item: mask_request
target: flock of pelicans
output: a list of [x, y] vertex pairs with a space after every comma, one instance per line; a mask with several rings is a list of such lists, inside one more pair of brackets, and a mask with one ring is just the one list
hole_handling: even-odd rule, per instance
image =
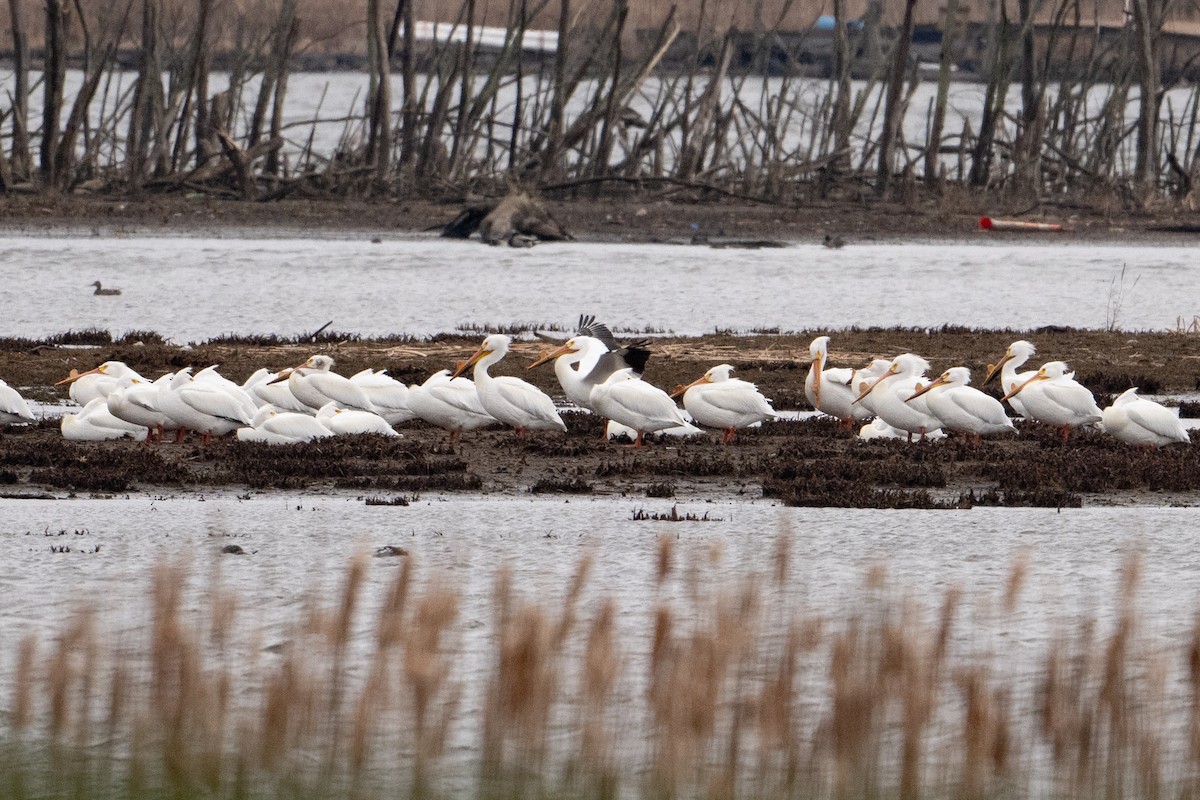
[[[163, 438], [163, 431], [175, 431], [178, 442], [189, 430], [209, 439], [234, 432], [239, 440], [290, 443], [343, 434], [374, 433], [398, 437], [394, 425], [418, 418], [448, 431], [453, 442], [466, 431], [501, 422], [517, 431], [567, 429], [551, 397], [516, 376], [492, 376], [488, 370], [508, 354], [511, 339], [494, 333], [456, 371], [441, 370], [420, 385], [408, 386], [372, 368], [347, 377], [334, 372], [330, 356], [314, 355], [300, 365], [274, 373], [261, 368], [239, 385], [220, 375], [214, 365], [193, 374], [191, 367], [150, 380], [116, 360], [58, 382], [70, 384], [70, 396], [83, 410], [62, 416], [61, 430], [65, 439], [90, 441], [126, 437]], [[1191, 440], [1176, 412], [1127, 390], [1103, 411], [1062, 361], [1050, 361], [1037, 370], [1017, 371], [1036, 353], [1032, 343], [1017, 340], [988, 372], [984, 384], [998, 376], [1005, 395], [999, 400], [970, 386], [970, 370], [956, 366], [930, 379], [928, 361], [911, 353], [873, 361], [863, 369], [828, 367], [829, 336], [813, 340], [805, 389], [812, 406], [849, 429], [862, 422], [859, 437], [939, 437], [954, 432], [977, 444], [983, 436], [1014, 430], [1003, 403], [1022, 417], [1059, 427], [1066, 442], [1072, 428], [1097, 425], [1124, 443], [1156, 447]], [[567, 400], [610, 421], [606, 439], [621, 425], [639, 447], [645, 434], [663, 431], [687, 434], [701, 432], [696, 426], [723, 430], [722, 443], [732, 442], [738, 429], [780, 416], [752, 383], [731, 377], [734, 367], [722, 363], [671, 395], [640, 378], [650, 353], [645, 340], [622, 344], [593, 317], [581, 317], [576, 335], [528, 366], [532, 368], [551, 360]], [[0, 380], [0, 423], [18, 424], [36, 421], [28, 406], [16, 391]], [[472, 367], [474, 381], [461, 376]], [[674, 400], [682, 394], [683, 410]]]

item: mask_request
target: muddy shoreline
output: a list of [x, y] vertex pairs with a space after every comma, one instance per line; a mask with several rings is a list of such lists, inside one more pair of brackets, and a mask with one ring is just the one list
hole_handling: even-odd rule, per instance
[[[678, 193], [608, 193], [592, 197], [550, 192], [541, 198], [554, 217], [578, 240], [601, 242], [690, 242], [695, 235], [716, 242], [741, 239], [816, 242], [828, 235], [850, 243], [926, 240], [1017, 241], [1028, 243], [1107, 242], [1191, 244], [1200, 236], [1200, 215], [1174, 204], [1134, 212], [1114, 204], [1039, 203], [998, 200], [967, 193], [900, 204], [867, 198], [811, 201], [794, 207], [726, 197], [679, 197]], [[382, 238], [437, 232], [461, 210], [464, 200], [391, 199], [368, 202], [343, 199], [315, 200], [296, 199], [270, 203], [223, 200], [208, 196], [171, 194], [140, 197], [41, 194], [0, 196], [0, 235], [63, 236], [169, 236], [297, 238], [315, 237]], [[978, 219], [983, 216], [1063, 223], [1068, 229], [1057, 233], [983, 232]]]
[[[206, 490], [263, 491], [349, 491], [386, 500], [427, 492], [582, 494], [688, 499], [775, 498], [788, 504], [865, 507], [960, 507], [978, 505], [1200, 504], [1200, 449], [1179, 445], [1152, 452], [1133, 450], [1097, 432], [1080, 435], [1065, 446], [1039, 425], [1022, 426], [1018, 435], [987, 441], [978, 451], [953, 440], [911, 446], [902, 442], [860, 442], [822, 418], [782, 421], [744, 432], [733, 446], [723, 447], [717, 432], [686, 441], [665, 437], [640, 450], [601, 441], [599, 421], [584, 413], [567, 413], [568, 434], [533, 433], [523, 441], [504, 429], [478, 431], [452, 446], [443, 432], [418, 422], [401, 425], [402, 440], [355, 436], [280, 448], [222, 439], [203, 449], [198, 443], [148, 445], [132, 441], [81, 443], [63, 441], [54, 419], [0, 433], [0, 494], [15, 496]], [[1067, 360], [1102, 404], [1132, 384], [1148, 393], [1183, 396], [1185, 416], [1197, 415], [1188, 395], [1200, 390], [1200, 360], [1194, 335], [1060, 330], [1021, 331], [921, 330], [842, 331], [834, 336], [831, 360], [835, 365], [859, 365], [872, 356], [914, 351], [931, 360], [935, 371], [959, 364], [971, 367], [978, 379], [1011, 341], [1025, 337], [1037, 343], [1040, 359]], [[52, 386], [73, 368], [84, 371], [106, 360], [123, 360], [147, 376], [186, 366], [221, 365], [222, 373], [239, 382], [261, 365], [276, 369], [296, 364], [315, 351], [331, 354], [344, 375], [371, 365], [411, 384], [467, 355], [478, 339], [446, 335], [427, 340], [323, 340], [314, 344], [224, 340], [181, 349], [152, 339], [95, 345], [0, 340], [0, 375], [30, 398], [48, 404], [64, 402], [67, 388]], [[658, 339], [645, 377], [664, 388], [690, 381], [718, 362], [734, 363], [740, 377], [756, 382], [779, 410], [808, 410], [803, 393], [808, 343], [819, 331], [792, 334]], [[495, 372], [522, 376], [554, 395], [561, 395], [551, 368], [523, 369], [548, 345], [524, 340]]]

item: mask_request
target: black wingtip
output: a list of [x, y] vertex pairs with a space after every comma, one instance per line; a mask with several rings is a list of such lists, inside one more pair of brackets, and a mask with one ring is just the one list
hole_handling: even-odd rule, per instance
[[651, 351], [636, 344], [624, 348], [623, 358], [626, 364], [634, 370], [637, 374], [642, 374], [651, 355]]

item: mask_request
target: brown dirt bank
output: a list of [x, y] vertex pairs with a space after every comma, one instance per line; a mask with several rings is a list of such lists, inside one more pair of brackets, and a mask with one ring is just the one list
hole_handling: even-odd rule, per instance
[[[442, 432], [414, 422], [402, 427], [403, 440], [361, 438], [279, 448], [222, 440], [203, 450], [197, 444], [149, 446], [133, 442], [65, 443], [52, 422], [0, 434], [0, 485], [17, 494], [41, 490], [107, 492], [183, 487], [225, 487], [243, 490], [344, 488], [382, 496], [433, 490], [504, 492], [542, 491], [692, 497], [768, 496], [799, 505], [916, 506], [991, 504], [1071, 505], [1081, 502], [1200, 502], [1200, 449], [1178, 446], [1155, 452], [1134, 451], [1099, 434], [1082, 435], [1065, 447], [1035, 425], [974, 450], [952, 441], [913, 446], [891, 442], [861, 443], [822, 420], [778, 422], [742, 434], [737, 444], [722, 448], [716, 435], [686, 441], [666, 440], [638, 451], [600, 442], [598, 421], [584, 414], [568, 414], [569, 435], [537, 434], [522, 442], [502, 430], [471, 433], [461, 445], [449, 446]], [[1171, 394], [1200, 388], [1199, 337], [1176, 334], [1046, 330], [1022, 333], [950, 329], [931, 331], [881, 330], [839, 332], [831, 358], [839, 365], [859, 365], [871, 356], [913, 350], [932, 360], [936, 371], [958, 363], [971, 367], [978, 375], [1015, 338], [1031, 338], [1044, 358], [1067, 360], [1104, 405], [1112, 394], [1132, 385]], [[147, 335], [143, 342], [66, 349], [47, 343], [0, 341], [0, 376], [42, 402], [66, 398], [65, 388], [51, 386], [72, 368], [87, 369], [107, 359], [122, 360], [149, 375], [184, 366], [220, 363], [225, 375], [240, 381], [260, 365], [275, 368], [297, 364], [313, 351], [331, 353], [344, 374], [372, 365], [412, 383], [470, 353], [477, 340], [447, 336], [430, 341], [325, 341], [307, 344], [220, 341], [186, 349], [163, 345]], [[756, 382], [780, 409], [804, 409], [803, 384], [812, 332], [788, 335], [726, 336], [656, 340], [646, 378], [663, 387], [689, 381], [717, 362], [733, 363], [742, 377]], [[497, 372], [522, 375], [553, 394], [558, 390], [551, 368], [523, 369], [546, 345], [522, 341]]]
[[[772, 239], [788, 241], [819, 241], [827, 234], [843, 238], [847, 242], [977, 238], [985, 240], [1006, 239], [1052, 243], [1072, 241], [1191, 242], [1200, 230], [1200, 216], [1174, 204], [1134, 214], [1110, 205], [1008, 203], [968, 194], [904, 204], [871, 200], [814, 201], [799, 207], [766, 204], [723, 195], [665, 191], [652, 194], [607, 193], [591, 199], [548, 193], [543, 197], [552, 214], [578, 239], [588, 241], [688, 241], [696, 232], [714, 239]], [[287, 201], [263, 203], [222, 200], [205, 196], [157, 195], [140, 198], [48, 194], [0, 196], [0, 234], [54, 235], [127, 234], [238, 236], [385, 236], [437, 230], [455, 217], [462, 203], [412, 199], [369, 202], [341, 199]], [[981, 215], [1062, 222], [1072, 227], [1067, 233], [981, 233], [977, 221]]]

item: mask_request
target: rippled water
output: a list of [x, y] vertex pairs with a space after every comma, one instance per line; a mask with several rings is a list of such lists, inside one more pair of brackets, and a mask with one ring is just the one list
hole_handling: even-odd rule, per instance
[[[426, 497], [408, 507], [368, 506], [352, 495], [184, 495], [169, 497], [130, 496], [116, 499], [1, 500], [0, 596], [27, 600], [7, 603], [0, 621], [0, 641], [14, 642], [25, 631], [40, 631], [86, 604], [97, 603], [104, 627], [130, 637], [145, 626], [152, 566], [166, 559], [190, 565], [198, 598], [204, 595], [218, 567], [224, 583], [236, 587], [248, 623], [268, 645], [286, 639], [288, 625], [299, 619], [311, 589], [330, 602], [353, 554], [388, 544], [407, 547], [425, 575], [442, 576], [462, 593], [463, 662], [478, 670], [488, 650], [492, 583], [499, 565], [509, 565], [518, 591], [554, 606], [584, 553], [596, 557], [586, 603], [603, 596], [616, 599], [623, 635], [628, 641], [649, 631], [658, 536], [673, 536], [685, 561], [718, 546], [722, 555], [706, 592], [753, 574], [769, 577], [780, 536], [790, 539], [793, 578], [775, 603], [837, 621], [862, 602], [865, 576], [873, 565], [884, 565], [893, 584], [931, 615], [952, 585], [967, 588], [962, 648], [1003, 656], [1012, 668], [1030, 672], [1052, 636], [1092, 615], [1105, 630], [1115, 620], [1119, 571], [1131, 554], [1140, 554], [1144, 571], [1138, 599], [1153, 637], [1173, 649], [1184, 647], [1194, 611], [1200, 608], [1200, 572], [1193, 510], [1165, 508], [1094, 508], [1058, 513], [1051, 509], [981, 509], [936, 512], [782, 508], [768, 502], [679, 503], [679, 513], [709, 514], [711, 522], [633, 522], [635, 509], [666, 512], [672, 502], [640, 499], [579, 499]], [[1032, 564], [1023, 601], [1011, 616], [997, 609], [1013, 564], [1027, 550]], [[395, 574], [398, 559], [371, 558], [368, 581], [372, 609]], [[220, 549], [233, 541], [253, 554], [221, 556]], [[7, 684], [13, 660], [0, 658], [0, 688]], [[52, 553], [51, 547], [65, 544], [76, 552]]]
[[[1116, 311], [1118, 325], [1127, 329], [1165, 329], [1200, 312], [1200, 271], [1194, 268], [1194, 248], [1168, 246], [959, 244], [853, 244], [840, 251], [807, 244], [753, 251], [661, 244], [548, 244], [526, 251], [425, 237], [394, 237], [375, 245], [367, 237], [303, 239], [101, 237], [0, 237], [0, 266], [5, 272], [0, 335], [36, 337], [92, 326], [113, 331], [154, 330], [181, 344], [231, 333], [303, 334], [333, 320], [336, 331], [368, 336], [398, 333], [426, 336], [474, 323], [570, 324], [580, 312], [593, 313], [618, 328], [696, 335], [724, 328], [739, 331], [877, 326], [966, 326], [1025, 329], [1054, 324], [1103, 329]], [[95, 297], [88, 284], [95, 280], [124, 290], [120, 297]]]

